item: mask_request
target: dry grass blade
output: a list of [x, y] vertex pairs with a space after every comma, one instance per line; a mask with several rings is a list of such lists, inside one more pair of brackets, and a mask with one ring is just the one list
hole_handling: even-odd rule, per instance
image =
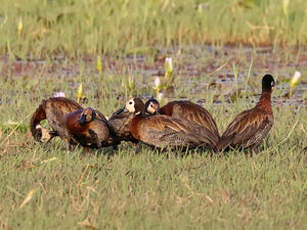
[[87, 217], [86, 219], [77, 223], [78, 225], [83, 227], [85, 229], [92, 230], [96, 230], [97, 228], [90, 224], [90, 223]]
[[52, 157], [52, 158], [45, 160], [41, 161], [41, 164], [43, 164], [53, 161], [57, 160], [57, 158], [56, 157]]
[[0, 141], [0, 146], [2, 146], [5, 142], [6, 141], [10, 138], [9, 137], [13, 135], [14, 133], [24, 121], [30, 117], [31, 114], [32, 116], [32, 112], [30, 113], [21, 120], [17, 126], [12, 129], [10, 133], [6, 136], [7, 137], [3, 139], [1, 143]]
[[290, 131], [286, 137], [275, 146], [272, 146], [267, 149], [268, 152], [274, 151], [272, 150], [276, 148], [279, 146], [284, 144], [289, 139], [296, 127], [299, 121], [300, 120], [296, 120], [296, 121], [292, 127], [291, 127]]
[[79, 188], [85, 175], [90, 165], [88, 164], [87, 164], [80, 177], [77, 183], [77, 185]]
[[29, 191], [26, 197], [22, 203], [21, 204], [19, 208], [21, 209], [22, 208], [32, 199], [34, 194], [36, 191], [37, 190], [33, 189]]
[[218, 72], [224, 68], [228, 63], [228, 61], [226, 61], [223, 65], [219, 66], [216, 70], [208, 74], [209, 75], [211, 75]]
[[302, 125], [301, 123], [300, 128], [307, 137], [307, 132], [305, 131], [303, 123]]
[[296, 121], [292, 127], [286, 138], [285, 138], [280, 142], [276, 145], [278, 146], [284, 144], [290, 137], [295, 129], [299, 121], [300, 120], [296, 120]]
[[210, 204], [214, 204], [214, 200], [208, 195], [206, 194], [193, 191], [193, 190], [189, 184], [187, 183], [188, 179], [188, 178], [184, 176], [180, 178], [182, 182], [182, 183], [184, 186], [185, 187], [188, 189], [192, 196], [195, 195], [199, 196], [203, 196]]

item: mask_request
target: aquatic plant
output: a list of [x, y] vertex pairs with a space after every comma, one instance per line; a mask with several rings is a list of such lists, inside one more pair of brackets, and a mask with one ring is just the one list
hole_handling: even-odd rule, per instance
[[295, 71], [295, 72], [289, 83], [290, 93], [289, 91], [289, 96], [291, 97], [293, 93], [293, 91], [295, 88], [299, 83], [301, 79], [301, 72], [297, 71]]

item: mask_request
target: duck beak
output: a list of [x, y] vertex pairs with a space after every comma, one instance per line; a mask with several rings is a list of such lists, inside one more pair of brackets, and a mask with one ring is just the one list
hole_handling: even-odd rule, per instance
[[125, 108], [126, 107], [123, 107], [119, 109], [116, 113], [118, 115], [122, 114], [124, 112]]
[[85, 123], [86, 119], [85, 113], [84, 115], [83, 113], [78, 121], [79, 124], [82, 125]]

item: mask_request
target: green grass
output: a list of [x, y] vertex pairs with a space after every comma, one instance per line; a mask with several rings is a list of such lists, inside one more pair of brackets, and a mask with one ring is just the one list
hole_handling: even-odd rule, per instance
[[[97, 228], [143, 229], [155, 228], [164, 229], [176, 228], [183, 229], [191, 228], [210, 229], [303, 229], [306, 224], [306, 171], [300, 150], [301, 142], [297, 136], [290, 139], [300, 143], [294, 147], [289, 144], [269, 152], [265, 151], [253, 158], [247, 158], [240, 154], [232, 154], [227, 158], [209, 158], [205, 155], [191, 155], [182, 157], [158, 155], [145, 148], [138, 155], [130, 148], [122, 148], [113, 156], [109, 157], [102, 155], [84, 156], [78, 152], [64, 154], [59, 150], [60, 146], [53, 144], [45, 149], [39, 146], [27, 146], [21, 153], [9, 154], [2, 157], [1, 168], [1, 224], [4, 229], [77, 229], [83, 220], [88, 220], [88, 224]], [[23, 208], [19, 207], [31, 189], [35, 190], [33, 197]], [[39, 162], [56, 156], [56, 160], [46, 163]]]
[[[307, 226], [306, 203], [306, 154], [302, 150], [307, 145], [306, 74], [306, 53], [304, 48], [279, 49], [280, 46], [305, 46], [307, 42], [306, 0], [292, 0], [285, 11], [281, 0], [233, 0], [229, 1], [155, 0], [148, 1], [48, 0], [10, 1], [0, 0], [0, 82], [0, 229], [228, 229], [303, 229]], [[173, 152], [158, 154], [143, 144], [138, 151], [131, 143], [122, 143], [115, 152], [110, 147], [85, 155], [81, 148], [69, 153], [63, 151], [64, 143], [57, 138], [48, 144], [37, 144], [30, 135], [28, 126], [30, 117], [42, 99], [50, 96], [56, 91], [62, 91], [70, 98], [76, 98], [77, 88], [82, 81], [84, 94], [89, 101], [83, 105], [99, 109], [107, 117], [122, 105], [131, 93], [148, 97], [155, 93], [150, 71], [163, 71], [164, 57], [173, 57], [175, 69], [174, 91], [163, 101], [181, 98], [188, 98], [194, 101], [201, 99], [206, 101], [203, 105], [211, 112], [221, 133], [237, 113], [254, 105], [255, 94], [259, 93], [261, 76], [269, 70], [278, 82], [273, 94], [275, 123], [264, 145], [264, 150], [254, 157], [246, 157], [243, 153], [234, 151], [225, 156], [210, 157], [207, 151], [191, 151], [185, 154]], [[287, 83], [295, 70], [301, 71], [303, 85], [290, 100], [283, 96], [288, 92]], [[248, 50], [241, 45], [260, 46], [273, 46], [273, 51]], [[95, 67], [96, 55], [102, 55], [102, 73], [98, 73]], [[22, 58], [42, 58], [43, 62], [15, 61], [15, 55]], [[236, 44], [239, 49], [219, 48], [224, 44]], [[143, 62], [137, 61], [137, 54], [145, 57]], [[22, 31], [18, 33], [18, 22], [23, 24]], [[134, 78], [134, 84], [129, 84], [128, 76]], [[221, 78], [231, 83], [217, 83]], [[229, 98], [234, 99], [231, 104], [226, 103]], [[202, 44], [212, 44], [208, 48]], [[213, 104], [217, 99], [221, 104]]]
[[[145, 51], [155, 52], [151, 47], [169, 47], [173, 45], [184, 46], [194, 44], [200, 45], [205, 44], [221, 45], [226, 44], [242, 44], [254, 46], [265, 45], [281, 46], [307, 45], [307, 5], [305, 0], [291, 0], [287, 8], [283, 7], [283, 0], [236, 0], [226, 1], [204, 0], [169, 0], [165, 1], [155, 0], [146, 1], [138, 0], [129, 1], [125, 0], [104, 1], [90, 0], [55, 0], [51, 1], [45, 0], [31, 0], [26, 2], [21, 0], [12, 1], [0, 0], [0, 52], [13, 54], [23, 58], [27, 56], [37, 57], [44, 56], [48, 57], [53, 54], [62, 54], [73, 56], [88, 54], [123, 52], [128, 53], [137, 53]], [[18, 24], [22, 22], [22, 30], [18, 31]]]
[[[24, 129], [2, 129], [0, 140], [0, 228], [5, 229], [230, 229], [304, 229], [307, 223], [306, 212], [306, 154], [301, 151], [307, 144], [306, 132], [307, 128], [307, 110], [303, 107], [296, 108], [286, 104], [274, 108], [275, 124], [262, 152], [251, 158], [239, 152], [233, 151], [226, 157], [209, 157], [207, 152], [196, 152], [192, 151], [187, 154], [172, 153], [160, 154], [143, 145], [138, 153], [130, 143], [123, 143], [116, 152], [106, 148], [86, 156], [80, 148], [68, 154], [62, 149], [64, 145], [60, 139], [44, 145], [36, 143]], [[43, 75], [43, 70], [49, 68], [47, 64], [36, 71], [36, 75], [22, 77], [13, 75], [0, 78], [0, 86], [6, 91], [1, 93], [0, 124], [5, 124], [10, 120], [20, 122], [25, 126], [29, 122], [29, 118], [42, 99], [50, 95], [56, 90], [64, 91], [68, 97], [75, 98], [80, 77], [59, 77], [54, 73]], [[87, 105], [97, 108], [108, 116], [124, 102], [116, 100], [117, 95], [127, 95], [125, 75], [117, 75], [105, 72], [101, 74], [90, 74], [82, 77], [85, 94], [89, 101]], [[221, 132], [238, 112], [253, 106], [251, 99], [239, 99], [230, 105], [224, 104], [218, 106], [210, 103], [215, 92], [203, 90], [201, 97], [209, 101], [203, 105], [214, 115]], [[144, 80], [136, 74], [136, 91], [141, 95], [150, 95], [154, 90], [147, 84], [139, 84]], [[174, 97], [178, 98], [178, 94], [189, 95], [186, 85], [177, 83]], [[274, 96], [283, 95], [283, 88], [274, 90]], [[27, 203], [22, 204], [31, 191], [32, 195]], [[259, 77], [253, 78], [259, 90]], [[232, 69], [232, 64], [226, 68]]]

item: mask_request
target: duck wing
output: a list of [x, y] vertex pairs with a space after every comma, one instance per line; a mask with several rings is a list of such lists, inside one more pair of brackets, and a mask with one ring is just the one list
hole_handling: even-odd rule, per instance
[[168, 147], [166, 146], [175, 147], [189, 147], [187, 146], [194, 147], [210, 143], [208, 136], [204, 137], [202, 133], [204, 128], [193, 124], [191, 122], [179, 120], [175, 118], [170, 117], [163, 115], [158, 115], [150, 117], [143, 122], [142, 127], [143, 133], [142, 137], [144, 142], [153, 145], [157, 147]]
[[246, 148], [260, 144], [263, 139], [269, 132], [273, 125], [273, 117], [262, 110], [256, 109], [255, 108], [250, 110], [244, 111], [237, 116], [229, 125], [226, 130], [223, 134], [220, 141], [218, 145], [218, 149], [223, 149], [229, 146]]
[[95, 109], [94, 111], [96, 115], [96, 119], [97, 119], [106, 123], [108, 123], [108, 121], [104, 115], [98, 110]]
[[219, 138], [219, 134], [217, 126], [215, 121], [210, 113], [204, 108], [197, 104], [190, 102], [186, 102], [183, 104], [175, 104], [173, 107], [173, 115], [171, 116], [181, 119], [186, 119], [186, 120], [194, 122], [199, 125], [209, 130], [215, 135]]

